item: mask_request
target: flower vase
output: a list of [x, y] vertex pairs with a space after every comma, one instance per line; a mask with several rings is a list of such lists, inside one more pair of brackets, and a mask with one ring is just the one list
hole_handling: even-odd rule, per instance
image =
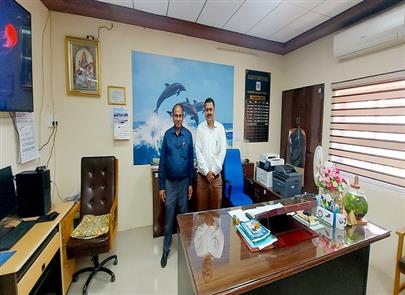
[[360, 189], [359, 180], [357, 175], [353, 184], [351, 184], [351, 188], [344, 198], [344, 207], [347, 213], [348, 214], [352, 213], [357, 221], [361, 221], [363, 217], [367, 214], [368, 210], [368, 204], [367, 199], [364, 193]]

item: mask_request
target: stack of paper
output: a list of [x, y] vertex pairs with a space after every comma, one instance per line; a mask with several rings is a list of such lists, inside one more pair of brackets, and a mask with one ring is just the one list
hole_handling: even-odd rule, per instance
[[255, 216], [262, 213], [267, 212], [284, 207], [281, 203], [277, 203], [273, 205], [271, 205], [259, 206], [255, 208], [249, 209], [244, 211], [245, 213], [249, 213], [251, 216]]
[[315, 216], [311, 215], [311, 216], [306, 215], [301, 212], [297, 213], [298, 214], [293, 215], [294, 218], [303, 224], [311, 228], [312, 229], [316, 229], [321, 228], [323, 227]]

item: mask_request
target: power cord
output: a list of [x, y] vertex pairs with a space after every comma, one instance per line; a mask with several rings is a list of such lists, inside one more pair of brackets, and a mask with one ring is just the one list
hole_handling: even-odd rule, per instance
[[50, 166], [49, 165], [50, 160], [52, 156], [53, 151], [55, 146], [55, 142], [56, 138], [58, 125], [57, 121], [53, 121], [55, 122], [55, 127], [54, 125], [55, 131], [53, 138], [53, 141], [49, 157], [47, 161], [46, 167]]
[[[39, 149], [40, 150], [42, 150], [45, 146], [49, 144], [50, 140], [51, 139], [53, 134], [54, 134], [56, 127], [55, 129], [55, 125], [52, 126], [52, 131], [48, 138], [47, 142], [42, 145]], [[55, 122], [54, 120], [53, 123]]]
[[57, 193], [58, 197], [60, 200], [60, 201], [65, 202], [65, 200], [61, 198], [61, 196], [59, 192], [58, 186], [57, 186], [56, 182], [51, 180], [51, 183], [53, 183], [55, 188], [56, 188]]
[[113, 28], [113, 24], [112, 22], [110, 27], [104, 26], [102, 26], [98, 27], [98, 32], [97, 39], [95, 40], [99, 40], [100, 34], [100, 30], [103, 29], [112, 30]]

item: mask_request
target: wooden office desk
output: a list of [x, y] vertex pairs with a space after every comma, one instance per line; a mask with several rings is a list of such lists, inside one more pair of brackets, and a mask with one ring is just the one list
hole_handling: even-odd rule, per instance
[[[336, 230], [328, 227], [319, 231], [319, 236], [292, 246], [251, 253], [233, 227], [231, 218], [227, 212], [229, 209], [216, 210], [186, 214], [177, 216], [179, 228], [178, 279], [178, 294], [238, 294], [246, 292], [250, 294], [326, 294], [330, 295], [347, 294], [366, 294], [367, 278], [370, 244], [389, 236], [389, 232], [370, 222], [365, 226], [355, 226], [342, 231]], [[196, 230], [204, 219], [210, 221], [217, 219], [216, 224], [220, 224], [220, 230], [223, 234], [224, 245], [219, 258], [214, 258], [211, 254], [200, 258], [197, 254], [203, 247], [196, 247], [195, 243], [201, 243], [196, 237]]]
[[72, 279], [72, 274], [75, 268], [75, 261], [67, 259], [65, 246], [66, 244], [69, 226], [67, 224], [72, 223], [67, 219], [72, 218], [71, 214], [73, 205], [74, 202], [56, 203], [53, 210], [60, 213], [55, 220], [36, 224], [15, 244], [11, 250], [17, 251], [10, 257], [5, 264], [0, 267], [0, 286], [1, 294], [20, 294], [24, 295], [29, 293], [41, 277], [47, 270], [49, 265], [54, 268], [49, 275], [57, 275], [53, 278], [61, 284], [58, 286], [59, 293], [66, 294]]
[[271, 187], [267, 187], [255, 180], [254, 181], [254, 193], [253, 202], [256, 203], [278, 200], [283, 198], [282, 196], [277, 193], [274, 192]]

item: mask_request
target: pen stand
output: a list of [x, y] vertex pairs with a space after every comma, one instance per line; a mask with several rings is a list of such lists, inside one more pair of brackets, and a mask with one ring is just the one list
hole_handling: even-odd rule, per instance
[[317, 197], [317, 205], [316, 214], [317, 218], [321, 220], [325, 223], [331, 226], [335, 227], [339, 229], [344, 229], [347, 223], [346, 215], [339, 212], [339, 205], [333, 201], [329, 194], [318, 194]]

